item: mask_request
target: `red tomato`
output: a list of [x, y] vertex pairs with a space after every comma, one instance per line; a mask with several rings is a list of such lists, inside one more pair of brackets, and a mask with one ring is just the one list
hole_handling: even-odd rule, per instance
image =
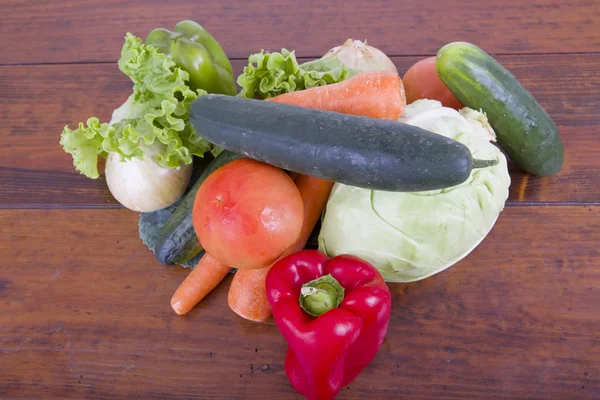
[[266, 267], [273, 263], [280, 255], [296, 241], [300, 233], [304, 217], [303, 204], [299, 191], [290, 177], [281, 169], [249, 159], [240, 159], [229, 163], [213, 172], [200, 187], [195, 198], [193, 213], [193, 223], [195, 231], [201, 244], [210, 255], [225, 264], [235, 268], [250, 269]]
[[438, 75], [435, 66], [435, 61], [436, 57], [430, 57], [419, 61], [410, 67], [402, 79], [405, 88], [407, 103], [408, 104], [420, 99], [430, 99], [440, 101], [444, 106], [459, 109], [464, 107], [460, 102], [450, 91], [441, 80]]

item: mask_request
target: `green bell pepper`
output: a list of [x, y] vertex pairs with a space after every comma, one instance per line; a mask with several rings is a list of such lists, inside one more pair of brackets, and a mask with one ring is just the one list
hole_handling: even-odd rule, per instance
[[236, 95], [237, 90], [230, 61], [217, 41], [199, 24], [193, 21], [187, 20], [178, 23], [173, 31], [161, 28], [153, 30], [146, 39], [146, 44], [156, 47], [158, 51], [167, 55], [175, 62], [177, 66], [189, 73], [189, 85], [192, 90], [202, 89], [210, 93], [216, 93], [230, 95]]

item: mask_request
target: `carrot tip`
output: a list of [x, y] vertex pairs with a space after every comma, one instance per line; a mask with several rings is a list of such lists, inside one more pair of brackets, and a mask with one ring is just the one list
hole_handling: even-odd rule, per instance
[[188, 312], [187, 311], [183, 309], [183, 305], [181, 300], [178, 301], [172, 302], [171, 301], [171, 306], [175, 313], [179, 315], [184, 315]]

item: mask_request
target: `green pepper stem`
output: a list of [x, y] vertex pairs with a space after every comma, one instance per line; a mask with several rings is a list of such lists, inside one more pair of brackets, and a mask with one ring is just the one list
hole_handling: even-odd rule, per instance
[[311, 316], [317, 317], [334, 308], [338, 307], [344, 297], [344, 289], [338, 281], [330, 274], [316, 279], [307, 283], [302, 286], [299, 301], [301, 308]]

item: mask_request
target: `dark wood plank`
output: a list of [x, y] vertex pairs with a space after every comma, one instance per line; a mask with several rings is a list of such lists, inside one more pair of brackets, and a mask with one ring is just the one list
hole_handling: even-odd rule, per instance
[[[246, 323], [227, 309], [226, 296], [229, 279], [186, 317], [176, 317], [169, 306], [170, 296], [186, 273], [185, 269], [159, 265], [137, 238], [137, 214], [123, 209], [109, 210], [0, 210], [0, 373], [0, 398], [61, 398], [200, 398], [239, 399], [260, 396], [266, 399], [301, 398], [293, 393], [282, 368], [286, 345], [273, 324]], [[374, 361], [349, 388], [344, 388], [340, 399], [392, 398], [515, 399], [577, 398], [594, 399], [600, 398], [600, 229], [600, 207], [570, 207], [511, 207], [504, 211], [488, 238], [472, 254], [451, 269], [423, 281], [410, 284], [392, 284], [393, 310], [389, 334]]]
[[600, 15], [600, 7], [596, 0], [578, 0], [576, 7], [571, 0], [537, 0], [526, 2], [456, 2], [444, 5], [435, 0], [349, 2], [295, 1], [291, 0], [269, 1], [253, 1], [251, 7], [244, 2], [220, 2], [160, 1], [128, 2], [113, 0], [100, 2], [93, 0], [64, 2], [8, 0], [0, 5], [0, 32], [4, 43], [14, 45], [0, 53], [0, 64], [116, 61], [123, 37], [128, 30], [143, 37], [156, 27], [172, 28], [181, 19], [193, 19], [203, 24], [221, 43], [231, 57], [247, 57], [248, 52], [285, 47], [296, 50], [300, 56], [318, 56], [350, 37], [367, 40], [390, 55], [410, 55], [433, 54], [445, 43], [456, 40], [472, 41], [493, 53], [600, 52], [600, 30], [596, 27]]
[[[61, 130], [68, 124], [74, 129], [78, 120], [84, 121], [91, 116], [96, 116], [103, 121], [109, 121], [113, 109], [125, 101], [132, 90], [129, 79], [119, 71], [116, 65], [89, 65], [0, 67], [0, 119], [4, 122], [0, 132], [4, 145], [0, 153], [0, 188], [2, 192], [0, 202], [1, 206], [42, 207], [49, 205], [54, 207], [75, 206], [81, 207], [94, 206], [118, 206], [119, 204], [108, 191], [104, 178], [92, 181], [74, 170], [71, 157], [64, 153], [59, 143]], [[35, 188], [36, 196], [23, 193]]]
[[[102, 65], [76, 65], [0, 67], [0, 117], [3, 122], [0, 132], [4, 145], [0, 147], [0, 207], [113, 207], [118, 204], [110, 195], [102, 178], [94, 181], [81, 176], [74, 170], [70, 156], [64, 153], [58, 143], [60, 131], [67, 123], [73, 128], [77, 122], [94, 115], [107, 121], [113, 109], [125, 100], [131, 88], [127, 78], [112, 64]], [[541, 178], [525, 175], [516, 168], [511, 169], [512, 181], [509, 202], [574, 202], [591, 203], [600, 201], [600, 159], [597, 155], [600, 150], [600, 83], [600, 73], [596, 67], [600, 62], [600, 54], [576, 55], [499, 56], [499, 60], [508, 67], [539, 100], [552, 116], [561, 130], [566, 150], [565, 167], [556, 177]], [[394, 57], [399, 70], [402, 74], [419, 57]], [[237, 60], [234, 66], [239, 73], [245, 63]], [[30, 195], [33, 187], [37, 196]]]

